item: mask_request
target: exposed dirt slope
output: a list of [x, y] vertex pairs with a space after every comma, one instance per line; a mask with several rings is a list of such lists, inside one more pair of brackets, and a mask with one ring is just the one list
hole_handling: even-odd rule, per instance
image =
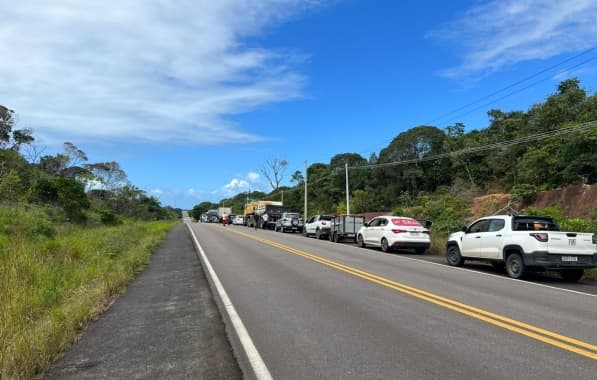
[[[556, 205], [561, 207], [565, 216], [572, 217], [584, 217], [595, 216], [595, 210], [597, 210], [597, 185], [576, 185], [564, 188], [547, 191], [539, 192], [534, 202], [526, 206], [530, 206], [539, 208], [543, 208]], [[507, 207], [512, 199], [511, 194], [498, 193], [475, 198], [473, 199], [472, 210], [472, 219], [487, 215], [499, 213], [507, 213], [511, 210]], [[518, 204], [517, 208], [522, 207]]]

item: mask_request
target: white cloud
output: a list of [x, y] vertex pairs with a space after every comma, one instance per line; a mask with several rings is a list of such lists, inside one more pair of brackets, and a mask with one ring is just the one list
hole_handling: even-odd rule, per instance
[[251, 183], [255, 183], [261, 180], [259, 179], [261, 178], [259, 174], [255, 172], [250, 172], [247, 174], [247, 178]]
[[250, 184], [246, 181], [241, 179], [233, 178], [228, 184], [224, 185], [224, 189], [229, 190], [235, 190], [248, 189], [249, 185]]
[[594, 19], [597, 14], [597, 2], [593, 0], [494, 0], [469, 9], [455, 20], [430, 34], [431, 37], [459, 46], [463, 49], [462, 62], [459, 66], [446, 69], [441, 74], [450, 77], [480, 76], [524, 61], [549, 58], [559, 54], [583, 51], [597, 44], [597, 24]]
[[267, 103], [294, 99], [301, 96], [306, 78], [297, 70], [297, 59], [300, 55], [248, 45], [245, 41], [272, 26], [320, 4], [309, 0], [185, 0], [168, 2], [153, 0], [122, 0], [115, 6], [112, 2], [96, 1], [55, 0], [42, 2], [3, 2], [0, 6], [1, 21], [0, 26], [0, 98], [5, 106], [15, 110], [20, 115], [21, 127], [32, 127], [37, 137], [45, 142], [115, 140], [125, 139], [140, 142], [169, 142], [209, 144], [260, 141], [262, 137], [244, 131], [229, 120], [231, 115], [246, 112]]

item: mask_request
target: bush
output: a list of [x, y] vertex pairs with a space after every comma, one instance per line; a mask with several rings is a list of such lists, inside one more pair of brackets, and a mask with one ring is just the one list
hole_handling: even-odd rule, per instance
[[538, 191], [536, 186], [529, 184], [520, 184], [512, 187], [511, 193], [515, 199], [520, 200], [527, 202], [534, 200]]
[[459, 231], [465, 223], [470, 211], [469, 203], [464, 199], [444, 192], [444, 194], [436, 195], [419, 194], [414, 202], [418, 206], [412, 207], [404, 207], [401, 205], [397, 206], [393, 211], [396, 215], [402, 215], [412, 217], [418, 219], [433, 220], [433, 231], [445, 233]]
[[102, 210], [104, 211], [100, 211], [100, 218], [102, 223], [106, 225], [116, 225], [120, 223], [120, 221], [117, 216], [113, 211], [109, 210]]

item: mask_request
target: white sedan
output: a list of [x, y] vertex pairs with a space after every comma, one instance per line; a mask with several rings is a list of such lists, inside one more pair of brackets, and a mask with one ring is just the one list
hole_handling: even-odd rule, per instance
[[419, 254], [423, 253], [430, 247], [430, 239], [429, 230], [421, 225], [416, 219], [399, 216], [380, 216], [370, 220], [361, 227], [357, 234], [357, 242], [361, 248], [368, 245], [373, 246], [380, 247], [382, 251], [387, 252], [393, 248], [406, 248], [413, 249]]
[[235, 225], [243, 225], [244, 223], [244, 219], [243, 215], [236, 215], [232, 220], [232, 224]]

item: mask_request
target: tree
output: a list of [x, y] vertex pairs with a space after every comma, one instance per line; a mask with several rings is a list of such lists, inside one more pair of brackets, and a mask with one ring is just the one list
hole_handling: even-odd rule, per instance
[[268, 181], [273, 190], [278, 189], [280, 185], [284, 178], [286, 168], [288, 164], [286, 160], [272, 159], [274, 160], [267, 160], [261, 170], [264, 175]]
[[113, 161], [108, 162], [89, 164], [84, 166], [94, 175], [94, 179], [101, 183], [106, 190], [113, 190], [126, 185], [127, 175], [117, 162]]
[[88, 159], [86, 153], [70, 142], [64, 142], [64, 153], [60, 153], [55, 156], [43, 156], [40, 160], [39, 167], [48, 174], [60, 176], [65, 178], [78, 179], [93, 179], [93, 174], [85, 163]]
[[8, 149], [18, 151], [22, 145], [31, 144], [34, 140], [31, 129], [27, 129], [13, 130], [16, 122], [14, 111], [0, 105], [0, 149]]
[[59, 204], [64, 210], [68, 219], [73, 222], [83, 222], [87, 219], [84, 211], [90, 207], [90, 203], [85, 193], [83, 184], [73, 179], [67, 178], [59, 178], [56, 180], [56, 184], [58, 195], [58, 200]]
[[301, 171], [297, 170], [292, 174], [291, 181], [291, 182], [295, 182], [298, 186], [299, 185], [304, 183], [304, 177]]

